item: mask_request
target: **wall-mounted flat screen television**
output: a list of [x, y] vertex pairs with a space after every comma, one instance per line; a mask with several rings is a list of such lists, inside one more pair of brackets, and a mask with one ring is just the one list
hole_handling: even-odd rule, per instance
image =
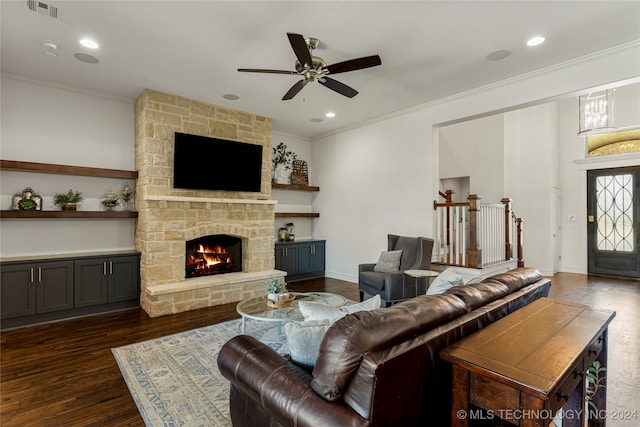
[[193, 135], [175, 132], [174, 159], [174, 188], [183, 189], [255, 192], [261, 192], [262, 160], [263, 147], [259, 145], [221, 139]]

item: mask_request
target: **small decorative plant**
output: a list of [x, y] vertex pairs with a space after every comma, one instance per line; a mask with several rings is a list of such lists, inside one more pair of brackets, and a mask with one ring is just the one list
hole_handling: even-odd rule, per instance
[[601, 383], [605, 380], [605, 376], [600, 374], [607, 370], [605, 367], [602, 367], [600, 362], [596, 360], [587, 370], [586, 373], [587, 385], [585, 394], [586, 394], [585, 398], [589, 407], [590, 406], [595, 410], [599, 410], [593, 400], [597, 393], [600, 387], [606, 387]]
[[287, 294], [286, 284], [282, 278], [272, 277], [265, 282], [266, 290], [268, 295], [268, 299], [276, 301], [284, 297], [289, 297], [281, 294]]
[[272, 148], [272, 161], [274, 170], [278, 165], [284, 165], [284, 169], [287, 170], [291, 169], [291, 162], [297, 159], [297, 155], [293, 151], [289, 151], [287, 145], [282, 142], [280, 142], [277, 146]]
[[54, 204], [62, 207], [62, 209], [69, 209], [69, 207], [73, 207], [70, 209], [73, 209], [77, 204], [81, 203], [84, 199], [81, 192], [70, 189], [67, 193], [56, 193], [53, 198]]

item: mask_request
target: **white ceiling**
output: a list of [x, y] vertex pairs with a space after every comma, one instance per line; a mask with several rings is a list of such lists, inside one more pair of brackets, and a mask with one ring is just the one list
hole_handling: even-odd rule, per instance
[[[60, 20], [27, 10], [25, 1], [1, 1], [1, 67], [4, 72], [134, 99], [144, 87], [271, 117], [274, 130], [311, 138], [354, 124], [622, 45], [640, 41], [640, 1], [280, 1], [49, 1], [61, 9]], [[361, 92], [351, 100], [313, 82], [291, 101], [281, 101], [283, 94], [300, 78], [288, 75], [238, 73], [236, 68], [294, 69], [295, 57], [285, 33], [294, 32], [320, 39], [320, 46], [313, 52], [329, 64], [379, 53], [382, 66], [332, 76]], [[486, 61], [486, 55], [501, 48], [511, 50], [513, 55], [502, 61]], [[43, 54], [43, 39], [58, 43], [57, 58]], [[79, 45], [78, 40], [89, 35], [101, 45], [93, 51]], [[532, 35], [545, 35], [547, 42], [531, 49], [524, 44]], [[96, 65], [75, 60], [74, 53], [89, 53], [100, 60]], [[241, 99], [230, 102], [221, 96], [232, 93]], [[333, 120], [323, 117], [328, 110], [337, 113]], [[312, 123], [311, 118], [323, 118], [321, 123]]]

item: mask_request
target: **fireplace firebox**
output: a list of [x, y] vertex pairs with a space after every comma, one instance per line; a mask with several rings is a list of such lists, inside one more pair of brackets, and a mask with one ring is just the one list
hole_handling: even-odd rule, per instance
[[242, 270], [242, 239], [227, 235], [211, 235], [191, 240], [186, 242], [186, 262], [185, 269], [187, 278], [234, 272], [238, 272]]

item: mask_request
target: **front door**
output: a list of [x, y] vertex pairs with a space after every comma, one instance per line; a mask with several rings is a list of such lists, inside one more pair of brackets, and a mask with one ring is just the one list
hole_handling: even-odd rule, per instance
[[640, 175], [640, 167], [625, 168], [588, 171], [587, 176], [588, 193], [587, 197], [588, 209], [588, 273], [632, 277], [640, 277], [639, 235], [638, 228], [639, 221], [638, 182]]

